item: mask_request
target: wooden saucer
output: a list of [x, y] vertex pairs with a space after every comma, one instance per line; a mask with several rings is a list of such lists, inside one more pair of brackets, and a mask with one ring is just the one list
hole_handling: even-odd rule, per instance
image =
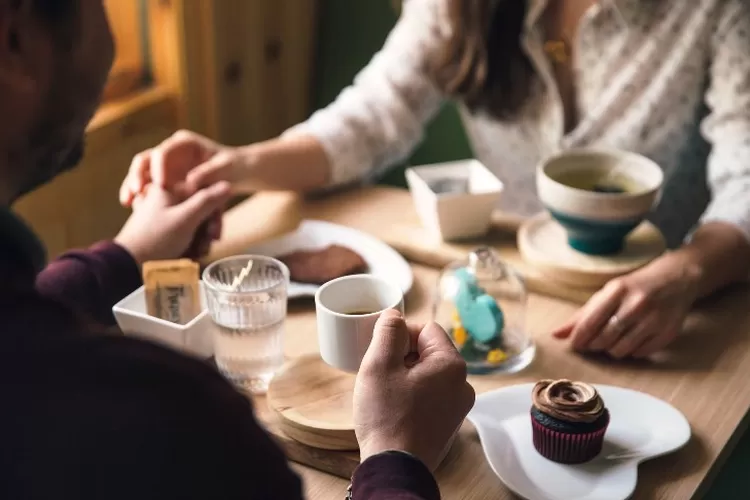
[[293, 439], [309, 446], [320, 449], [349, 451], [358, 450], [353, 421], [353, 394], [355, 375], [340, 371], [325, 364], [318, 355], [299, 358], [286, 364], [275, 376], [270, 383], [267, 394], [268, 406], [279, 415], [280, 425], [284, 433]]
[[582, 253], [569, 246], [564, 228], [551, 218], [550, 214], [543, 214], [526, 221], [521, 227], [518, 234], [518, 243], [519, 251], [524, 260], [533, 266], [550, 279], [575, 287], [588, 288], [599, 288], [614, 278], [631, 272], [647, 264], [662, 254], [666, 248], [665, 240], [659, 229], [646, 220], [628, 236], [625, 247], [619, 254], [607, 256], [593, 256]]

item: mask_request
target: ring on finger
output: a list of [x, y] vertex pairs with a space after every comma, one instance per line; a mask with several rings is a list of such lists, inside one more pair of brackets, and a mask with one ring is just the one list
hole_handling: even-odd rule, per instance
[[607, 326], [613, 333], [619, 336], [623, 333], [625, 329], [623, 324], [617, 314], [613, 314], [608, 321]]
[[613, 314], [609, 319], [598, 337], [592, 342], [591, 347], [594, 350], [604, 350], [610, 347], [617, 342], [627, 329], [626, 326], [617, 314]]

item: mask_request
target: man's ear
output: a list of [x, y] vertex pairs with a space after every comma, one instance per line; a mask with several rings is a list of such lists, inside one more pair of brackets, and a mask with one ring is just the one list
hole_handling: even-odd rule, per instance
[[39, 23], [34, 17], [32, 10], [32, 0], [0, 0], [0, 87], [6, 90], [28, 91], [35, 86], [35, 73], [42, 63], [38, 58], [43, 55], [39, 51], [41, 41], [38, 36], [42, 34]]

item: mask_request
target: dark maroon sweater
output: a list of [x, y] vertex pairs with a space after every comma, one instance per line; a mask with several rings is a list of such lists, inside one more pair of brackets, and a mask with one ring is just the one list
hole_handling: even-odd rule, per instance
[[[301, 481], [289, 467], [282, 452], [256, 422], [250, 402], [209, 366], [147, 342], [103, 334], [98, 325], [112, 324], [111, 306], [141, 284], [138, 265], [124, 249], [112, 243], [99, 244], [88, 250], [69, 253], [40, 271], [44, 253], [30, 230], [9, 212], [0, 210], [0, 323], [2, 330], [0, 377], [0, 499], [140, 499], [202, 499], [302, 499]], [[361, 464], [353, 478], [355, 500], [382, 499], [405, 500], [439, 499], [439, 493], [431, 473], [416, 459], [399, 453], [378, 455]]]

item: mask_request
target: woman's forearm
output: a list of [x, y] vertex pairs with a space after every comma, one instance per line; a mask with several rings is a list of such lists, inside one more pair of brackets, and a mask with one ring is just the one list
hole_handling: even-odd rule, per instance
[[685, 269], [689, 272], [694, 272], [697, 278], [697, 286], [698, 298], [703, 298], [730, 284], [746, 280], [750, 275], [750, 244], [738, 228], [731, 224], [719, 222], [709, 222], [699, 227], [694, 234], [691, 241], [667, 257], [677, 259], [685, 265]]
[[327, 154], [318, 140], [308, 134], [275, 139], [238, 148], [240, 162], [239, 171], [233, 177], [233, 186], [236, 191], [248, 193], [264, 190], [284, 190], [305, 192], [323, 188], [329, 184], [331, 176], [331, 166]]

